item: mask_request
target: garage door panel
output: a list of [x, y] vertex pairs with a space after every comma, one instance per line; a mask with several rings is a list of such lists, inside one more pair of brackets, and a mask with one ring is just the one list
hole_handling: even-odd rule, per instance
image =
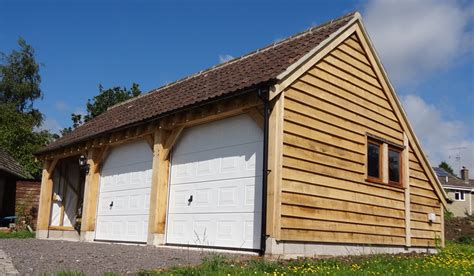
[[258, 176], [262, 174], [262, 164], [261, 160], [256, 160], [262, 157], [261, 141], [242, 145], [233, 146], [229, 148], [223, 148], [183, 155], [173, 156], [173, 167], [171, 179], [174, 184], [210, 181], [217, 179], [226, 179]]
[[102, 169], [106, 171], [110, 168], [121, 167], [126, 167], [134, 164], [146, 162], [150, 162], [150, 157], [149, 157], [151, 150], [147, 143], [142, 141], [126, 144], [113, 148], [107, 156], [106, 162]]
[[[115, 192], [108, 192], [101, 195], [101, 199], [99, 204], [98, 215], [112, 215], [110, 216], [119, 215], [138, 215], [148, 213], [149, 206], [150, 192], [150, 188], [139, 189]], [[112, 206], [109, 205], [113, 202]]]
[[[261, 198], [261, 185], [262, 177], [253, 177], [236, 179], [220, 180], [214, 181], [175, 185], [171, 185], [170, 190], [170, 214], [179, 213], [200, 213], [217, 212], [221, 213], [234, 212], [259, 212], [261, 209], [261, 204], [255, 204], [255, 198]], [[190, 205], [189, 201], [191, 195], [194, 197]]]
[[142, 163], [138, 163], [127, 166], [120, 167], [110, 168], [101, 172], [101, 192], [114, 191], [127, 190], [145, 187], [149, 187], [148, 183], [151, 183], [151, 170], [152, 162], [143, 162]]
[[140, 215], [126, 216], [120, 215], [122, 216], [110, 216], [102, 218], [97, 225], [96, 235], [96, 239], [101, 240], [128, 241], [126, 242], [142, 242], [143, 238], [142, 237], [147, 235], [148, 225], [148, 215]]
[[260, 246], [261, 219], [263, 135], [261, 130], [250, 117], [243, 115], [185, 130], [172, 153], [169, 204], [167, 228], [167, 242], [173, 244], [179, 244], [256, 249]]
[[173, 221], [170, 221], [170, 226], [167, 238], [168, 243], [175, 244], [182, 244], [200, 246], [227, 247], [251, 249], [260, 247], [260, 240], [259, 231], [261, 227], [260, 222], [261, 213], [249, 214], [214, 214], [208, 213], [206, 214], [191, 215], [187, 214], [176, 214]]
[[[217, 144], [220, 147], [227, 147], [247, 143], [252, 143], [261, 140], [263, 141], [260, 127], [254, 123], [252, 119], [248, 116], [243, 115], [223, 120], [230, 123], [221, 123], [220, 121], [202, 125], [186, 130], [187, 135], [180, 138], [176, 145], [175, 155], [180, 155], [215, 149]], [[229, 127], [230, 124], [235, 125], [245, 125], [247, 128], [235, 128]]]

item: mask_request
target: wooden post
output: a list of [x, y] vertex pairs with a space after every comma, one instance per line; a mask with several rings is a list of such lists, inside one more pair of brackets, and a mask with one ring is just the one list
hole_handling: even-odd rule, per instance
[[43, 166], [42, 175], [41, 187], [39, 207], [38, 214], [37, 225], [36, 238], [48, 238], [48, 230], [50, 218], [51, 206], [53, 183], [52, 176], [54, 168], [51, 165], [54, 161], [49, 160], [44, 162]]
[[163, 134], [163, 129], [157, 129], [153, 136], [153, 150], [152, 173], [152, 180], [150, 196], [150, 204], [148, 224], [148, 239], [147, 243], [153, 245], [162, 244], [163, 237], [155, 237], [157, 233], [157, 219], [158, 211], [157, 207], [158, 193], [158, 176], [160, 159], [159, 158], [159, 154], [162, 150], [163, 140], [162, 142]]
[[282, 158], [283, 136], [284, 93], [281, 93], [274, 101], [273, 107], [269, 119], [269, 131], [268, 160], [268, 167], [270, 171], [267, 183], [267, 207], [266, 234], [272, 238], [278, 240], [280, 239], [280, 235], [281, 229], [280, 225], [281, 203]]
[[441, 224], [441, 247], [445, 248], [445, 225], [444, 210], [445, 210], [443, 205], [441, 204], [440, 222]]
[[152, 184], [150, 196], [150, 209], [148, 225], [148, 244], [153, 245], [157, 245], [164, 244], [164, 235], [166, 212], [168, 182], [169, 158], [165, 158], [165, 147], [166, 141], [169, 135], [168, 131], [161, 129], [157, 129], [154, 134], [153, 158], [152, 169]]
[[94, 148], [89, 151], [87, 158], [87, 163], [89, 166], [89, 171], [86, 177], [84, 190], [83, 207], [81, 226], [81, 241], [91, 241], [94, 239], [94, 235], [96, 219], [98, 199], [99, 188], [100, 170], [97, 168], [100, 164], [100, 160], [102, 153], [106, 150], [102, 150]]
[[405, 246], [410, 248], [411, 244], [411, 218], [410, 195], [410, 184], [409, 171], [410, 173], [409, 166], [409, 141], [405, 132], [404, 134], [404, 144], [405, 148], [403, 152], [403, 158], [401, 163], [402, 165], [402, 177], [405, 190], [404, 192], [405, 198], [405, 223], [406, 241]]

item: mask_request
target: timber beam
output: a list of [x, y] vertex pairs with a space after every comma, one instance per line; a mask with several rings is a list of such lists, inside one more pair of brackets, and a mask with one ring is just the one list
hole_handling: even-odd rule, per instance
[[245, 113], [250, 109], [263, 105], [262, 102], [256, 93], [251, 93], [243, 96], [221, 101], [203, 106], [186, 112], [181, 112], [167, 117], [160, 121], [159, 127], [163, 129], [170, 130], [180, 127], [190, 127], [201, 124]]
[[40, 155], [38, 159], [46, 160], [50, 160], [66, 158], [71, 156], [78, 155], [86, 155], [89, 150], [97, 148], [101, 148], [109, 146], [115, 146], [121, 144], [130, 142], [137, 139], [142, 139], [150, 135], [152, 135], [157, 126], [156, 122], [149, 123], [132, 127], [122, 130], [102, 135], [86, 142], [79, 143], [49, 152], [45, 154]]

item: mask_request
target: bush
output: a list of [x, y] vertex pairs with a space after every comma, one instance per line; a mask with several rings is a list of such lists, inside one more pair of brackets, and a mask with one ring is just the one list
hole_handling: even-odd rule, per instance
[[473, 238], [469, 236], [462, 236], [458, 238], [458, 242], [464, 244], [473, 244]]
[[452, 220], [455, 217], [453, 213], [450, 211], [446, 209], [444, 211], [444, 219], [450, 221], [448, 220]]

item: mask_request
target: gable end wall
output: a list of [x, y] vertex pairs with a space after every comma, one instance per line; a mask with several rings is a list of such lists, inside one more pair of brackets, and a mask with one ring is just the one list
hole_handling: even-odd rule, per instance
[[[302, 75], [285, 90], [283, 134], [283, 162], [281, 190], [281, 240], [383, 245], [406, 245], [405, 202], [405, 188], [396, 188], [385, 185], [365, 182], [366, 133], [371, 133], [396, 144], [404, 145], [404, 133], [391, 104], [356, 34], [353, 34], [310, 69]], [[440, 203], [426, 175], [421, 166], [414, 167], [418, 161], [410, 151], [410, 184], [414, 183], [412, 191], [409, 197], [411, 201], [411, 241], [413, 246], [434, 246], [435, 235], [440, 234], [441, 228], [439, 223], [427, 224], [427, 213], [433, 212], [440, 216]]]

